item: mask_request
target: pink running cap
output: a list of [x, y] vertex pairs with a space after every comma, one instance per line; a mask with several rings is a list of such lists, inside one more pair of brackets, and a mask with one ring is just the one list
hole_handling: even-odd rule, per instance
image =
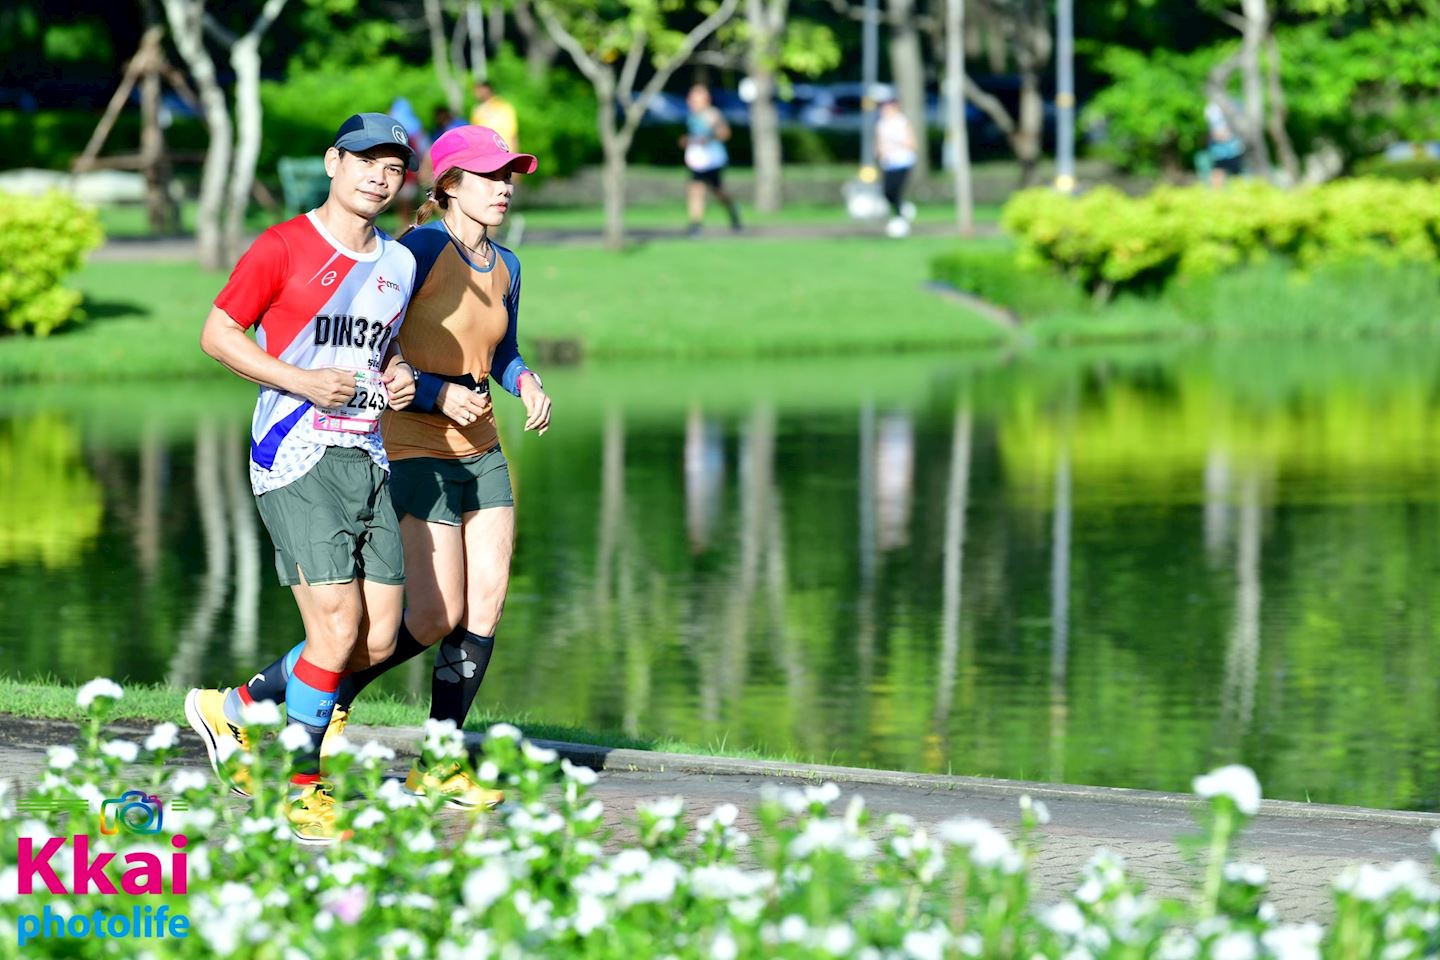
[[516, 173], [532, 174], [539, 164], [533, 155], [512, 152], [502, 137], [490, 127], [467, 125], [451, 129], [435, 140], [430, 155], [435, 180], [451, 168], [458, 167], [469, 172], [489, 173], [513, 166]]

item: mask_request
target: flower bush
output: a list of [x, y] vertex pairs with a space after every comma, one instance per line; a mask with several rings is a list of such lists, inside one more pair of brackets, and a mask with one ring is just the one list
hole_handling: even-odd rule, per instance
[[1257, 181], [1237, 181], [1218, 191], [1205, 186], [1161, 187], [1142, 197], [1131, 197], [1105, 185], [1073, 199], [1045, 188], [1016, 193], [1002, 211], [1002, 225], [1019, 240], [1021, 266], [1053, 268], [1102, 299], [1113, 292], [1161, 287], [1173, 279], [1205, 275], [1275, 256], [1287, 257], [1302, 268], [1355, 261], [1440, 263], [1440, 188], [1428, 183], [1358, 178], [1288, 192]]
[[82, 264], [86, 255], [104, 240], [96, 212], [62, 191], [52, 191], [38, 198], [0, 193], [0, 315], [0, 332], [21, 332], [43, 336], [76, 317], [82, 295], [63, 286], [62, 280]]
[[[822, 958], [1212, 958], [1216, 960], [1430, 956], [1440, 944], [1440, 893], [1417, 863], [1361, 868], [1336, 884], [1336, 921], [1331, 930], [1278, 923], [1265, 899], [1265, 870], [1228, 860], [1233, 838], [1259, 804], [1259, 785], [1246, 768], [1225, 768], [1197, 781], [1197, 792], [1209, 798], [1205, 880], [1192, 900], [1163, 900], [1149, 897], [1116, 856], [1101, 851], [1086, 867], [1073, 894], [1055, 904], [1033, 904], [1027, 871], [1047, 809], [1024, 797], [1015, 840], [979, 819], [956, 819], [931, 829], [903, 816], [875, 817], [858, 796], [844, 800], [834, 784], [766, 791], [759, 805], [754, 836], [738, 830], [735, 806], [720, 806], [689, 825], [683, 797], [660, 797], [639, 808], [635, 844], [610, 843], [600, 802], [589, 796], [597, 775], [524, 740], [513, 726], [491, 728], [477, 770], [480, 779], [507, 789], [503, 811], [456, 822], [438, 819], [434, 803], [409, 796], [382, 773], [394, 754], [381, 746], [342, 744], [331, 773], [338, 793], [365, 797], [343, 805], [352, 837], [320, 852], [294, 844], [279, 809], [288, 757], [281, 737], [267, 736], [255, 752], [228, 756], [225, 764], [251, 766], [257, 797], [245, 805], [222, 797], [208, 774], [167, 768], [179, 744], [174, 724], [161, 724], [142, 744], [105, 738], [104, 722], [123, 693], [107, 680], [80, 691], [90, 716], [77, 745], [51, 748], [44, 777], [23, 798], [25, 805], [79, 798], [89, 807], [47, 821], [18, 815], [16, 795], [1, 795], [0, 954], [19, 955], [19, 936], [46, 909], [61, 919], [166, 908], [189, 919], [185, 938], [29, 937], [23, 956], [440, 958], [529, 957]], [[93, 832], [93, 810], [121, 789], [152, 791], [173, 805], [157, 835], [117, 834], [91, 843], [117, 855], [106, 872], [118, 886], [126, 858], [169, 855], [179, 832], [188, 837], [186, 867], [169, 873], [165, 893], [100, 896], [74, 892], [96, 872], [57, 854], [50, 862], [67, 893], [20, 892], [22, 837], [32, 854], [46, 838]], [[428, 747], [456, 759], [464, 756], [463, 739], [451, 725], [427, 729]], [[279, 712], [269, 705], [250, 716], [257, 734], [277, 731]]]

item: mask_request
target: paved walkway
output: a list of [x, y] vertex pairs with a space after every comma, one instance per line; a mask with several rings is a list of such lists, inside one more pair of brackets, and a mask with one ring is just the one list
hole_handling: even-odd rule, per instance
[[[979, 817], [1012, 831], [1019, 821], [1018, 797], [1025, 793], [1046, 801], [1051, 813], [1032, 875], [1041, 901], [1051, 900], [1073, 889], [1081, 867], [1100, 846], [1119, 853], [1154, 893], [1180, 896], [1193, 887], [1199, 870], [1183, 858], [1175, 840], [1196, 830], [1195, 803], [1189, 796], [1150, 792], [737, 760], [551, 744], [579, 762], [601, 770], [594, 794], [606, 803], [607, 823], [616, 829], [616, 844], [631, 838], [635, 805], [660, 796], [683, 795], [692, 819], [727, 801], [741, 808], [740, 828], [754, 831], [753, 808], [763, 786], [837, 782], [845, 793], [860, 792], [874, 811], [906, 813], [929, 825], [957, 816]], [[1440, 826], [1440, 815], [1266, 801], [1259, 816], [1242, 837], [1240, 858], [1266, 866], [1271, 878], [1271, 897], [1282, 919], [1325, 921], [1331, 913], [1329, 885], [1347, 865], [1413, 859], [1430, 862], [1429, 832]], [[45, 745], [70, 741], [74, 729], [64, 725], [0, 717], [0, 776], [23, 785], [34, 782], [45, 765]], [[357, 743], [374, 738], [402, 752], [393, 773], [402, 776], [420, 732], [354, 726], [346, 733]], [[187, 729], [183, 765], [205, 767], [203, 750]]]
[[[825, 224], [782, 224], [747, 226], [739, 235], [719, 226], [710, 227], [697, 238], [689, 238], [683, 225], [670, 228], [629, 228], [626, 232], [628, 242], [641, 244], [659, 241], [715, 242], [754, 239], [788, 239], [873, 237], [884, 240], [883, 223], [836, 222]], [[117, 262], [152, 261], [183, 261], [196, 259], [196, 250], [194, 237], [112, 237], [90, 255], [90, 260]], [[568, 246], [601, 246], [605, 240], [600, 229], [563, 229], [535, 227], [526, 230], [523, 236], [523, 246], [563, 245]], [[924, 223], [915, 225], [913, 234], [923, 236], [953, 235], [956, 229], [948, 223]], [[998, 226], [977, 223], [977, 236], [998, 235]]]

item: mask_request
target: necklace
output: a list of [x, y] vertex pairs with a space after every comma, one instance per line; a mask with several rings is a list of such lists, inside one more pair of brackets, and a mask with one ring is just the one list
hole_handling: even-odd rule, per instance
[[445, 225], [447, 232], [455, 242], [479, 260], [484, 267], [488, 269], [491, 265], [491, 245], [486, 235], [482, 235], [480, 247], [473, 247], [463, 241], [446, 223]]

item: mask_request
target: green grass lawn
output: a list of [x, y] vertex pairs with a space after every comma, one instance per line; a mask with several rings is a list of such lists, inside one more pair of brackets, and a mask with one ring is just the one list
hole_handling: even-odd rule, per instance
[[[595, 730], [538, 721], [529, 714], [501, 714], [477, 705], [467, 720], [465, 729], [483, 732], [495, 723], [511, 723], [530, 738], [612, 747], [700, 755], [803, 762], [791, 753], [727, 747], [723, 742], [695, 743], [672, 738], [631, 736], [619, 731]], [[61, 683], [48, 679], [26, 681], [0, 676], [0, 713], [29, 718], [77, 722], [87, 716], [74, 702], [79, 685]], [[124, 693], [112, 719], [118, 722], [153, 724], [168, 721], [182, 724], [185, 691], [159, 684], [122, 684]], [[355, 705], [352, 721], [357, 724], [391, 727], [422, 727], [428, 715], [428, 706], [368, 691]]]
[[[521, 340], [579, 340], [586, 356], [613, 358], [750, 357], [882, 353], [998, 344], [1006, 335], [991, 323], [924, 290], [930, 258], [955, 244], [954, 239], [917, 237], [901, 242], [876, 237], [808, 240], [736, 239], [702, 243], [668, 241], [643, 245], [618, 254], [593, 247], [532, 246], [521, 249], [525, 280]], [[204, 316], [226, 276], [202, 271], [188, 262], [100, 262], [89, 264], [70, 281], [86, 295], [87, 322], [45, 338], [0, 338], [0, 380], [186, 377], [218, 373], [219, 367], [198, 349], [198, 335]]]

